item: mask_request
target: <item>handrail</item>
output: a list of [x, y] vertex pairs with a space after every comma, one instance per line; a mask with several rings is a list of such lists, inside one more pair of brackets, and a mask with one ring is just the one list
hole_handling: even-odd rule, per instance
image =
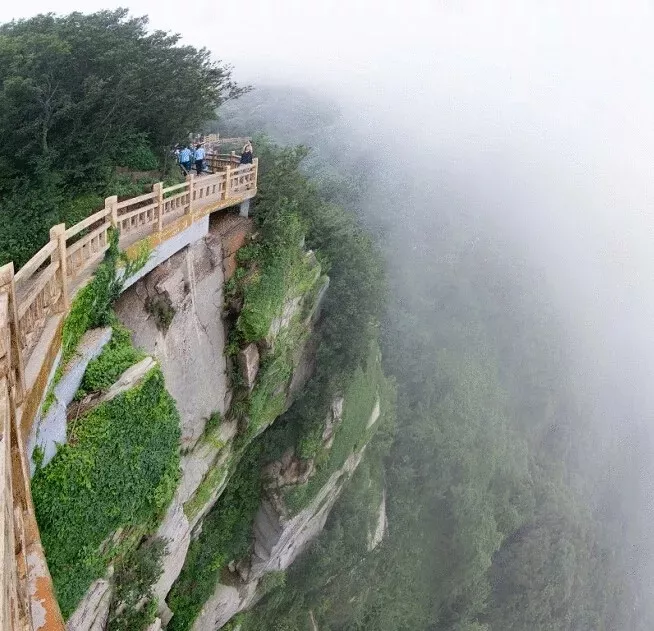
[[[95, 271], [109, 245], [109, 230], [113, 227], [119, 231], [119, 247], [125, 250], [140, 240], [152, 238], [156, 244], [173, 237], [176, 231], [164, 229], [169, 225], [187, 227], [215, 210], [240, 203], [256, 194], [258, 159], [250, 165], [238, 165], [238, 157], [232, 154], [225, 160], [209, 154], [207, 162], [216, 164], [214, 173], [198, 177], [189, 174], [185, 182], [164, 188], [162, 181], [154, 185], [152, 192], [121, 201], [114, 196], [106, 199], [104, 207], [73, 226], [57, 225], [50, 230], [50, 240], [15, 275], [12, 262], [0, 268], [0, 629], [10, 631], [64, 630], [39, 538], [32, 504], [26, 463], [28, 459], [23, 442], [30, 430], [40, 402], [44, 398], [47, 378], [61, 343], [61, 329], [54, 335], [55, 353], [31, 357], [53, 316], [63, 318], [68, 311], [73, 294]], [[45, 609], [46, 624], [33, 620], [30, 611], [30, 599], [36, 598], [28, 585], [28, 576], [37, 578], [39, 594], [38, 608]], [[28, 385], [26, 375], [45, 375]], [[28, 569], [27, 549], [37, 568]]]
[[77, 224], [67, 229], [65, 232], [66, 239], [71, 238], [76, 235], [84, 229], [90, 226], [104, 218], [108, 215], [108, 208], [103, 208]]
[[57, 249], [57, 244], [51, 241], [38, 251], [15, 275], [15, 282], [18, 284], [27, 280], [34, 274], [53, 253]]

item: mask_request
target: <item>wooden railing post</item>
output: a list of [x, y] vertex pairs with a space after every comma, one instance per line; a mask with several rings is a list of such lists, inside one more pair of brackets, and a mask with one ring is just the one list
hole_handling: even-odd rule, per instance
[[230, 197], [231, 191], [230, 192], [231, 186], [231, 165], [225, 169], [225, 173], [226, 181], [225, 179], [224, 199], [226, 200]]
[[9, 298], [9, 310], [10, 326], [11, 348], [10, 355], [11, 359], [10, 384], [14, 392], [16, 404], [22, 403], [25, 390], [25, 378], [24, 363], [22, 351], [22, 344], [20, 334], [20, 325], [18, 317], [18, 308], [15, 285], [13, 261], [0, 268], [0, 293], [7, 293]]
[[68, 289], [67, 260], [66, 247], [65, 224], [60, 224], [53, 226], [50, 230], [50, 239], [57, 242], [57, 248], [50, 259], [55, 262], [57, 256], [60, 268], [62, 295], [62, 306], [64, 311], [67, 311], [70, 305]]
[[164, 209], [163, 190], [163, 182], [157, 182], [152, 186], [152, 191], [155, 195], [154, 201], [157, 205], [156, 209], [157, 215], [157, 221], [155, 225], [155, 232], [161, 232], [163, 228], [163, 213]]
[[109, 214], [112, 227], [118, 228], [118, 211], [117, 207], [118, 201], [118, 196], [111, 196], [105, 199], [105, 208], [111, 212]]
[[188, 183], [189, 203], [187, 209], [185, 210], [185, 214], [193, 214], [194, 200], [194, 196], [195, 174], [190, 173], [186, 176], [186, 180]]
[[253, 168], [253, 176], [252, 174], [254, 187], [255, 188], [257, 187], [258, 173], [258, 156], [253, 159], [254, 170]]

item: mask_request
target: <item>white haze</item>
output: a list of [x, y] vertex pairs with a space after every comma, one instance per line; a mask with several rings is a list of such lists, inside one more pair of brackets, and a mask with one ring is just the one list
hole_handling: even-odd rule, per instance
[[[385, 155], [411, 163], [415, 186], [424, 188], [425, 207], [405, 209], [397, 224], [416, 223], [415, 236], [428, 242], [429, 214], [444, 208], [444, 191], [459, 200], [460, 211], [488, 217], [527, 252], [533, 262], [546, 270], [559, 306], [578, 342], [579, 370], [586, 373], [588, 390], [585, 394], [598, 422], [606, 425], [608, 446], [620, 436], [650, 437], [654, 413], [654, 332], [654, 10], [649, 1], [407, 0], [244, 0], [236, 3], [217, 0], [165, 4], [151, 0], [129, 1], [131, 13], [151, 15], [152, 27], [181, 32], [185, 41], [214, 50], [218, 57], [235, 65], [237, 78], [245, 82], [281, 82], [309, 87], [335, 98], [374, 156]], [[100, 1], [38, 0], [25, 5], [2, 3], [1, 21], [47, 11], [96, 10], [121, 4]], [[651, 472], [647, 467], [640, 474], [644, 492], [638, 520], [649, 521], [652, 495]]]

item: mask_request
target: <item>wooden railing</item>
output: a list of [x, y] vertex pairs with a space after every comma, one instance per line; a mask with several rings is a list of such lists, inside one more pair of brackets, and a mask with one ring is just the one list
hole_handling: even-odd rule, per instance
[[[17, 323], [16, 307], [12, 299], [12, 272], [12, 265], [0, 270], [0, 629], [10, 631], [31, 631], [37, 629], [63, 630], [63, 622], [56, 600], [42, 550], [31, 498], [26, 455], [19, 425], [16, 407], [16, 393], [21, 391], [21, 375], [17, 367], [20, 349], [16, 343]], [[33, 619], [33, 612], [36, 608], [37, 614]]]
[[[50, 241], [15, 274], [11, 263], [0, 268], [0, 564], [0, 629], [9, 631], [47, 629], [64, 631], [41, 546], [30, 494], [26, 452], [23, 446], [43, 396], [56, 351], [60, 348], [60, 339], [38, 354], [33, 353], [44, 337], [47, 325], [58, 315], [60, 321], [67, 312], [74, 294], [93, 274], [109, 246], [109, 230], [113, 227], [119, 231], [119, 247], [125, 248], [155, 235], [159, 244], [175, 233], [168, 228], [181, 222], [182, 228], [216, 210], [240, 203], [256, 194], [258, 162], [241, 166], [235, 154], [206, 156], [212, 173], [198, 177], [190, 174], [184, 183], [166, 187], [160, 182], [153, 186], [152, 192], [121, 201], [116, 196], [105, 199], [105, 207], [74, 226], [56, 225], [50, 231]], [[30, 605], [36, 597], [32, 586], [38, 578], [39, 621], [32, 620]], [[28, 550], [37, 563], [32, 571], [26, 559]]]

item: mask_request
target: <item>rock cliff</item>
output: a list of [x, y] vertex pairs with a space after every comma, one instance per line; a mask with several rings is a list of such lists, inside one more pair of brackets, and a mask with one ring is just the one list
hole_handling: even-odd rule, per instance
[[[202, 534], [205, 521], [235, 474], [247, 449], [298, 397], [315, 370], [318, 345], [313, 331], [319, 322], [321, 305], [329, 285], [315, 254], [295, 244], [294, 273], [283, 276], [283, 290], [261, 283], [262, 264], [238, 253], [252, 238], [253, 226], [249, 220], [229, 215], [211, 223], [210, 234], [171, 257], [125, 291], [114, 307], [120, 323], [130, 332], [134, 347], [140, 349], [129, 366], [99, 390], [84, 394], [82, 374], [96, 357], [105, 344], [110, 355], [117, 351], [108, 328], [90, 353], [80, 353], [75, 380], [65, 398], [55, 391], [56, 408], [64, 436], [67, 418], [83, 418], [120, 397], [129, 396], [155, 369], [161, 373], [179, 414], [180, 443], [179, 470], [171, 500], [157, 516], [142, 527], [119, 528], [102, 543], [101, 552], [112, 559], [101, 576], [93, 581], [67, 622], [68, 631], [101, 631], [112, 628], [112, 620], [130, 605], [134, 612], [145, 611], [149, 602], [158, 603], [157, 616], [147, 629], [191, 628], [197, 631], [214, 631], [235, 615], [253, 605], [266, 592], [267, 576], [286, 570], [321, 530], [342, 489], [359, 464], [380, 413], [379, 387], [373, 379], [362, 402], [353, 404], [357, 428], [351, 445], [334, 444], [348, 407], [348, 395], [334, 391], [327, 416], [319, 420], [315, 445], [328, 469], [290, 440], [280, 457], [264, 464], [258, 472], [263, 490], [244, 534], [250, 552], [227, 561], [207, 598], [188, 626], [175, 626], [170, 595], [188, 562], [189, 550]], [[126, 592], [117, 568], [132, 552], [160, 540], [166, 544], [158, 561], [162, 568], [139, 601], [128, 605], [119, 598]], [[371, 546], [377, 545], [383, 534], [384, 514], [370, 536]], [[289, 504], [289, 495], [310, 486], [311, 491]], [[330, 461], [332, 449], [340, 455]]]

